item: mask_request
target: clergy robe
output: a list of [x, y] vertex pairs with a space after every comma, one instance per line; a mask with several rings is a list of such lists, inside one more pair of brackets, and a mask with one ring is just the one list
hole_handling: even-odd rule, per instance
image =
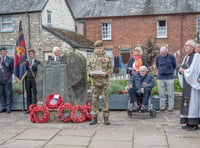
[[185, 57], [182, 64], [183, 69], [185, 69], [183, 75], [179, 73], [178, 75], [180, 84], [183, 89], [182, 97], [180, 115], [181, 113], [181, 118], [180, 122], [184, 124], [195, 125], [196, 125], [200, 124], [200, 83], [197, 79], [199, 78], [200, 72], [200, 54], [196, 53], [191, 53], [193, 54], [189, 55], [189, 58], [187, 58], [188, 56]]

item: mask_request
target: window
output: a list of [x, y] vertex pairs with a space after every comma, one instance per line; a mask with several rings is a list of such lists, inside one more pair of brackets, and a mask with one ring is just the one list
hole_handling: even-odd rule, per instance
[[166, 20], [159, 20], [157, 23], [157, 37], [160, 38], [167, 38], [167, 29]]
[[111, 23], [109, 22], [106, 23], [105, 21], [103, 24], [102, 22], [102, 40], [111, 40], [112, 36], [111, 35]]
[[0, 32], [8, 32], [13, 31], [13, 20], [12, 16], [0, 16]]
[[200, 18], [197, 18], [197, 32], [200, 32]]
[[7, 55], [13, 57], [14, 59], [14, 46], [6, 45], [0, 45], [0, 49], [2, 47], [6, 47], [7, 49]]
[[47, 11], [47, 24], [50, 25], [51, 25], [52, 21], [51, 20], [51, 16], [52, 12], [48, 10]]

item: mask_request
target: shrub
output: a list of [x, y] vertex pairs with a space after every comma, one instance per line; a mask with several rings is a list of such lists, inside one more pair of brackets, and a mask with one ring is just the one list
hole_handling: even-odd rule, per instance
[[174, 92], [182, 92], [182, 89], [179, 82], [178, 78], [175, 78], [174, 81]]
[[125, 94], [125, 89], [127, 85], [128, 81], [129, 80], [117, 80], [115, 81], [111, 81], [109, 84], [109, 94]]

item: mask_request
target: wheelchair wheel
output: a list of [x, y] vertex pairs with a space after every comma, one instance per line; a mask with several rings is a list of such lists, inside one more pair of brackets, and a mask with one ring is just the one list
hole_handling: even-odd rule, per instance
[[127, 112], [129, 117], [131, 118], [132, 117], [132, 113], [133, 112], [129, 111]]
[[153, 118], [155, 118], [157, 115], [156, 111], [150, 111], [150, 116]]

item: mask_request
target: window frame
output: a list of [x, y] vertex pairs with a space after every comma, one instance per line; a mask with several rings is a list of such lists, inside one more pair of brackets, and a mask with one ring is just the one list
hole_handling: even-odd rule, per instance
[[[0, 16], [0, 32], [13, 32], [13, 16], [9, 15], [4, 15], [6, 16]], [[12, 27], [8, 28], [3, 29], [3, 26], [7, 24], [11, 24], [11, 26]], [[6, 18], [9, 17], [12, 19], [9, 21], [3, 21], [4, 18]]]
[[[102, 26], [101, 24], [102, 30], [102, 40], [112, 40], [112, 29], [111, 22], [102, 22]], [[107, 24], [109, 26], [104, 26], [104, 24]], [[104, 29], [107, 28], [106, 30]]]
[[[196, 32], [200, 32], [200, 18], [199, 16], [196, 20]], [[198, 24], [198, 22], [199, 22], [199, 23]]]
[[[157, 38], [167, 38], [167, 21], [164, 19], [160, 20], [157, 20]], [[160, 27], [159, 24], [160, 21], [165, 21], [165, 27]], [[161, 29], [161, 30], [160, 31], [160, 29]], [[162, 31], [162, 29], [163, 29], [163, 30]], [[160, 32], [161, 32], [161, 33], [160, 34]], [[163, 33], [164, 32], [166, 33]]]
[[48, 25], [52, 25], [52, 11], [47, 10], [47, 23]]

